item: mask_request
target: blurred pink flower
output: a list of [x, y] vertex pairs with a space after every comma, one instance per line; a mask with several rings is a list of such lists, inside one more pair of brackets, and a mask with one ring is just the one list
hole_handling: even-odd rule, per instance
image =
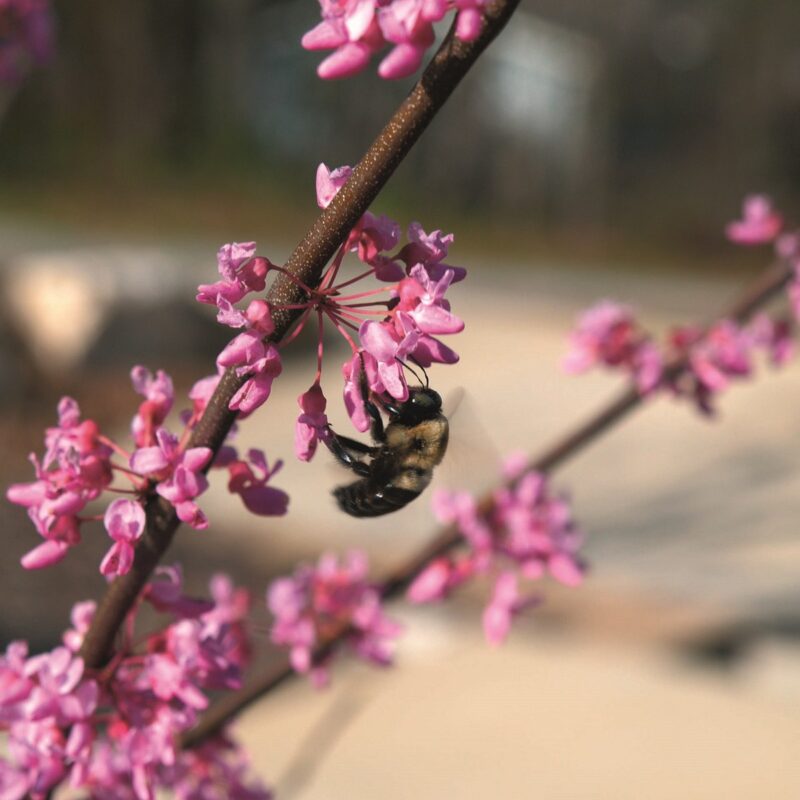
[[774, 210], [771, 199], [765, 195], [754, 194], [745, 198], [743, 205], [743, 212], [742, 219], [730, 223], [726, 228], [726, 234], [729, 240], [737, 244], [746, 245], [758, 245], [771, 242], [777, 237], [783, 226], [783, 217]]

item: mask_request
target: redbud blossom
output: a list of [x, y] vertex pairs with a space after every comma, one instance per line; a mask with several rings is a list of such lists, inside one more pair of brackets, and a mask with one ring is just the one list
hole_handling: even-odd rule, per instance
[[154, 444], [156, 431], [164, 422], [174, 403], [174, 390], [171, 377], [160, 369], [155, 376], [143, 366], [135, 366], [131, 371], [131, 379], [135, 391], [146, 398], [140, 407], [132, 422], [131, 429], [134, 441], [138, 447], [142, 447]]
[[433, 23], [440, 21], [451, 9], [458, 12], [456, 35], [464, 41], [471, 41], [479, 36], [482, 26], [481, 9], [487, 0], [379, 0], [344, 0], [320, 0], [323, 21], [302, 37], [302, 46], [309, 50], [335, 49], [319, 66], [317, 72], [322, 79], [350, 77], [364, 69], [373, 55], [390, 43], [395, 46], [379, 65], [378, 74], [385, 79], [397, 79], [411, 74], [419, 68], [427, 50], [435, 41]]
[[29, 456], [35, 468], [37, 480], [32, 483], [11, 485], [5, 494], [11, 502], [25, 506], [38, 532], [47, 541], [22, 558], [25, 568], [39, 568], [54, 563], [64, 556], [69, 548], [80, 541], [78, 515], [88, 503], [98, 497], [112, 481], [111, 449], [101, 437], [97, 424], [91, 420], [81, 421], [78, 405], [73, 399], [64, 397], [59, 404], [59, 426], [46, 430], [45, 439], [46, 450], [41, 462], [33, 455]]
[[327, 401], [318, 382], [309, 387], [311, 388], [297, 399], [302, 411], [297, 420], [295, 428], [295, 452], [298, 458], [303, 461], [310, 461], [316, 452], [318, 441], [324, 441], [330, 437], [330, 430], [325, 412]]
[[561, 363], [568, 373], [580, 373], [598, 364], [622, 369], [632, 376], [642, 394], [647, 394], [654, 390], [661, 380], [662, 368], [662, 359], [658, 350], [638, 324], [630, 308], [608, 301], [601, 301], [583, 313], [579, 318], [577, 327], [570, 335], [570, 351]]
[[140, 503], [126, 499], [117, 499], [107, 507], [104, 517], [104, 524], [109, 535], [115, 542], [101, 563], [100, 572], [107, 577], [114, 577], [126, 574], [130, 569], [133, 562], [134, 552], [134, 543], [143, 535], [146, 519], [144, 510]]
[[770, 198], [764, 195], [750, 195], [744, 199], [742, 219], [730, 223], [726, 229], [726, 235], [734, 243], [744, 245], [758, 245], [771, 242], [777, 237], [783, 227], [783, 217], [774, 210]]
[[345, 635], [345, 639], [358, 656], [372, 663], [386, 665], [391, 663], [393, 639], [399, 635], [401, 627], [383, 614], [379, 592], [367, 580], [368, 564], [364, 553], [353, 551], [340, 564], [334, 555], [323, 555], [316, 566], [300, 565], [292, 577], [277, 579], [269, 586], [267, 604], [275, 619], [271, 632], [272, 642], [289, 648], [292, 667], [299, 673], [309, 673], [317, 686], [327, 683], [330, 655], [323, 663], [313, 664], [313, 651], [329, 637]]
[[732, 320], [721, 320], [711, 327], [689, 350], [690, 368], [699, 381], [711, 392], [717, 392], [726, 389], [731, 378], [749, 376], [752, 368], [750, 357], [751, 337]]
[[399, 259], [405, 262], [409, 271], [417, 264], [421, 264], [429, 275], [432, 280], [439, 281], [447, 270], [452, 270], [453, 274], [452, 282], [458, 282], [465, 278], [466, 272], [465, 268], [443, 263], [454, 240], [453, 234], [444, 235], [439, 229], [427, 234], [418, 222], [413, 222], [409, 225], [407, 235], [410, 242], [400, 250], [398, 255]]
[[467, 492], [437, 492], [433, 501], [434, 512], [443, 524], [456, 524], [465, 541], [466, 551], [455, 556], [438, 558], [419, 574], [408, 589], [407, 596], [414, 603], [424, 603], [442, 599], [467, 580], [479, 575], [495, 575], [492, 597], [484, 613], [484, 631], [491, 644], [501, 643], [509, 631], [512, 618], [527, 608], [538, 603], [538, 595], [523, 595], [519, 590], [518, 579], [536, 580], [548, 574], [565, 585], [574, 586], [581, 583], [585, 567], [577, 552], [583, 538], [574, 523], [566, 499], [551, 494], [545, 475], [526, 469], [523, 458], [514, 456], [509, 461], [504, 472], [513, 479], [511, 485], [494, 491], [492, 506], [486, 511], [480, 511], [476, 499]]
[[202, 472], [212, 458], [212, 450], [206, 447], [192, 448], [181, 451], [177, 437], [162, 428], [156, 432], [157, 446], [141, 448], [135, 451], [130, 460], [131, 469], [137, 473], [157, 481], [156, 492], [174, 505], [179, 519], [198, 529], [205, 529], [208, 525], [207, 520], [194, 502], [194, 498], [203, 493], [208, 488], [208, 480]]
[[379, 65], [378, 72], [382, 78], [393, 79], [404, 77], [413, 73], [420, 67], [426, 50], [436, 41], [432, 23], [441, 19], [446, 10], [446, 5], [435, 0], [394, 0], [378, 10], [378, 19], [381, 31], [386, 41], [396, 45]]
[[356, 352], [351, 359], [343, 364], [342, 371], [345, 379], [344, 388], [344, 401], [346, 410], [355, 428], [362, 433], [370, 428], [370, 419], [365, 407], [363, 394], [360, 383], [362, 354]]
[[316, 193], [318, 206], [322, 209], [328, 208], [327, 207], [341, 188], [349, 179], [352, 173], [352, 168], [346, 165], [330, 170], [324, 163], [320, 163], [317, 169], [316, 176]]
[[[64, 635], [70, 646], [29, 658], [25, 642], [13, 642], [0, 659], [0, 728], [6, 734], [6, 757], [0, 760], [0, 798], [21, 798], [27, 794], [39, 800], [66, 784], [86, 797], [152, 800], [166, 791], [185, 798], [236, 798], [243, 800], [269, 800], [269, 792], [246, 776], [247, 757], [224, 734], [206, 742], [198, 750], [182, 752], [175, 745], [180, 736], [197, 722], [198, 711], [208, 706], [208, 690], [238, 687], [250, 653], [244, 620], [249, 608], [249, 597], [223, 576], [214, 576], [211, 586], [212, 600], [202, 604], [181, 595], [179, 573], [171, 571], [169, 610], [176, 618], [135, 645], [131, 627], [141, 605], [135, 605], [113, 668], [90, 678], [85, 674], [82, 660], [74, 655], [93, 612], [93, 604], [85, 603], [73, 608], [73, 629]], [[159, 592], [150, 586], [143, 596], [152, 601]]]
[[[284, 515], [287, 510], [289, 498], [285, 491], [265, 485], [284, 465], [279, 459], [270, 470], [263, 451], [251, 448], [247, 455], [250, 463], [238, 460], [228, 464], [229, 478], [228, 488], [230, 492], [239, 494], [247, 509], [254, 514], [272, 516]], [[260, 478], [255, 472], [261, 472]]]
[[248, 292], [262, 292], [266, 284], [266, 275], [271, 265], [269, 261], [262, 257], [255, 258], [256, 246], [255, 241], [245, 243], [234, 243], [223, 245], [218, 252], [218, 270], [223, 279], [214, 284], [205, 284], [198, 287], [197, 302], [219, 306], [221, 299], [230, 304], [238, 303]]
[[282, 372], [280, 354], [273, 344], [265, 344], [261, 338], [261, 334], [255, 331], [247, 331], [234, 338], [217, 357], [217, 366], [222, 367], [236, 367], [236, 371], [239, 376], [247, 375], [251, 376], [236, 393], [229, 403], [230, 410], [237, 410], [243, 415], [251, 413], [263, 404], [269, 397], [273, 380]]
[[368, 63], [372, 55], [383, 47], [384, 41], [375, 17], [376, 4], [374, 0], [347, 0], [343, 3], [330, 0], [321, 0], [323, 21], [302, 37], [301, 43], [304, 48], [310, 50], [320, 50], [335, 49], [334, 53], [326, 58], [317, 69], [318, 76], [325, 79], [348, 77], [361, 71]]
[[791, 320], [786, 318], [773, 319], [765, 313], [761, 313], [755, 316], [748, 327], [748, 332], [754, 345], [761, 347], [765, 350], [772, 365], [778, 367], [785, 365], [794, 355], [795, 346], [792, 334], [793, 328]]
[[510, 631], [512, 619], [526, 609], [537, 605], [541, 602], [538, 597], [532, 596], [526, 598], [520, 597], [517, 575], [513, 572], [503, 572], [497, 579], [494, 586], [491, 599], [485, 609], [482, 617], [484, 633], [488, 642], [493, 645], [502, 644]]

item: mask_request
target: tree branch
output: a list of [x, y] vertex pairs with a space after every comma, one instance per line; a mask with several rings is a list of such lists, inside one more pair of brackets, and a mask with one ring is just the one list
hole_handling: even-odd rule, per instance
[[[307, 286], [317, 286], [324, 268], [331, 258], [482, 52], [502, 29], [518, 5], [519, 0], [493, 0], [486, 6], [483, 32], [474, 42], [465, 43], [454, 36], [455, 24], [418, 82], [356, 166], [349, 180], [319, 217], [286, 262], [285, 268]], [[99, 668], [107, 661], [112, 651], [114, 639], [128, 612], [171, 542], [179, 524], [173, 508], [163, 499], [151, 493], [146, 503], [147, 526], [137, 549], [131, 571], [113, 582], [100, 602], [80, 652], [87, 668]], [[247, 378], [238, 378], [233, 370], [227, 370], [193, 433], [190, 447], [205, 446], [216, 452], [224, 441], [237, 415], [228, 408], [229, 401]], [[267, 295], [268, 302], [280, 306], [293, 305], [303, 300], [303, 292], [286, 274], [278, 273]], [[289, 331], [298, 311], [277, 310], [272, 314], [276, 332], [269, 339], [277, 342]]]
[[[645, 399], [633, 384], [597, 413], [561, 438], [529, 463], [529, 469], [541, 472], [550, 472], [575, 455], [639, 406]], [[205, 714], [196, 727], [183, 736], [182, 747], [193, 747], [220, 730], [243, 710], [296, 674], [287, 661], [276, 665], [255, 678], [240, 691], [222, 698]], [[464, 540], [456, 526], [448, 526], [419, 551], [389, 574], [381, 584], [380, 595], [385, 600], [392, 599], [404, 591], [410, 584], [433, 560], [444, 555]], [[764, 271], [718, 318], [743, 322], [761, 306], [778, 294], [794, 275], [793, 269], [785, 264], [776, 264]], [[349, 632], [349, 627], [342, 626], [318, 646], [313, 655], [314, 664], [323, 660]], [[665, 372], [667, 378], [676, 378], [687, 366], [686, 358], [679, 358], [667, 365]], [[493, 502], [493, 494], [489, 493], [480, 500], [479, 509], [481, 513], [489, 512]]]

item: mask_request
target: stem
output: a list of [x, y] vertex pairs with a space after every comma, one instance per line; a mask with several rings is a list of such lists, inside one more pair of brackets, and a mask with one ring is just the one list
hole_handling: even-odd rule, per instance
[[[595, 440], [645, 400], [633, 384], [618, 397], [585, 422], [566, 434], [529, 463], [529, 469], [541, 472], [550, 472]], [[182, 747], [193, 747], [215, 734], [243, 710], [296, 674], [288, 662], [276, 665], [255, 678], [241, 690], [220, 700], [203, 716], [198, 725], [186, 734], [181, 741]], [[381, 584], [380, 593], [383, 600], [389, 600], [402, 593], [419, 574], [434, 560], [444, 555], [464, 540], [457, 527], [449, 525], [410, 558], [390, 573]], [[793, 276], [793, 269], [781, 264], [768, 268], [720, 317], [742, 322], [783, 288]], [[342, 627], [319, 645], [312, 655], [313, 663], [319, 663], [344, 639], [350, 627]], [[687, 367], [685, 358], [675, 360], [665, 368], [668, 377], [675, 377]], [[487, 513], [493, 505], [493, 493], [489, 493], [480, 500], [479, 513]]]
[[332, 286], [337, 276], [346, 254], [345, 245], [347, 243], [343, 243], [339, 249], [334, 260], [331, 265], [325, 273], [321, 282], [320, 283], [320, 289], [333, 287]]
[[355, 283], [367, 277], [375, 272], [374, 266], [364, 272], [359, 274], [354, 277], [332, 287], [338, 291], [339, 291], [343, 288]]
[[[356, 166], [349, 179], [318, 218], [277, 275], [267, 295], [267, 301], [278, 306], [303, 302], [305, 292], [298, 284], [317, 286], [326, 265], [345, 241], [350, 232], [483, 51], [502, 29], [517, 7], [519, 0], [491, 0], [484, 10], [483, 31], [473, 42], [462, 42], [456, 37], [454, 24], [420, 79]], [[137, 548], [131, 570], [111, 584], [99, 604], [80, 651], [87, 669], [98, 668], [109, 659], [117, 633], [126, 615], [170, 544], [179, 524], [174, 507], [151, 491], [145, 505], [147, 520], [145, 533]], [[247, 379], [238, 377], [234, 369], [228, 369], [223, 375], [203, 415], [193, 432], [190, 447], [207, 446], [216, 454], [238, 415], [228, 408], [229, 401]], [[273, 316], [275, 330], [270, 339], [276, 343], [287, 333], [298, 313], [293, 310], [279, 310]]]

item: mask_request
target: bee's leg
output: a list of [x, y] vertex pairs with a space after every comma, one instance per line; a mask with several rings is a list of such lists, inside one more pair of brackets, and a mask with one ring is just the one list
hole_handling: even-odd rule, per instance
[[355, 448], [350, 447], [350, 443], [357, 445], [360, 448], [369, 448], [361, 443], [354, 440], [349, 440], [345, 437], [341, 437], [331, 431], [331, 436], [325, 439], [325, 443], [336, 459], [344, 466], [350, 469], [356, 474], [362, 477], [367, 477], [370, 473], [370, 469], [369, 465], [358, 459], [350, 450]]
[[385, 440], [385, 434], [383, 421], [379, 408], [371, 401], [365, 398], [365, 408], [371, 419], [370, 429], [370, 433], [374, 441], [383, 443]]
[[401, 409], [399, 405], [389, 402], [383, 402], [383, 404], [389, 414], [393, 415], [397, 415], [400, 413]]
[[373, 456], [377, 453], [380, 448], [371, 446], [357, 440], [344, 436], [338, 434], [334, 434], [342, 446], [346, 449], [355, 453], [363, 454]]

